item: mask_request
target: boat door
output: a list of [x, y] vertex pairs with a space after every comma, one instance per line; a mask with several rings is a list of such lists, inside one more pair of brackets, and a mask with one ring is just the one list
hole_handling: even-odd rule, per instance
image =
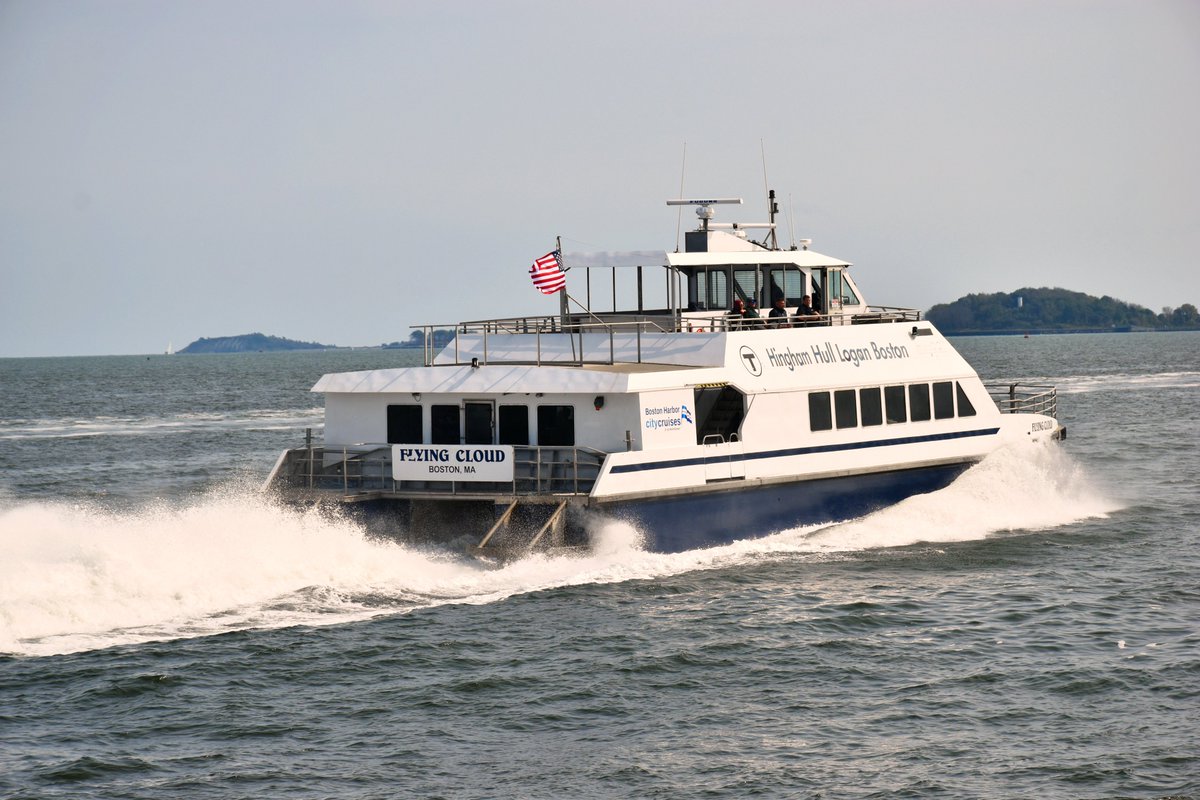
[[745, 478], [745, 465], [742, 457], [744, 449], [737, 435], [732, 433], [728, 442], [719, 434], [712, 434], [705, 437], [703, 447], [706, 483]]
[[495, 401], [465, 401], [464, 406], [464, 444], [471, 444], [492, 445], [495, 441]]

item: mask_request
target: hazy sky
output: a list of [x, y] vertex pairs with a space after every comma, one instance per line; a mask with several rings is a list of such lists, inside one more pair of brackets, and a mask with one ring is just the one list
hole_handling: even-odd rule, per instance
[[748, 205], [722, 219], [764, 220], [763, 150], [770, 184], [813, 249], [849, 260], [869, 303], [923, 308], [968, 294], [1053, 285], [1154, 308], [1200, 302], [1200, 6], [1195, 0], [992, 0], [476, 2], [0, 1], [0, 356], [149, 353], [199, 338], [253, 332], [341, 345], [374, 345], [407, 337], [413, 324], [554, 311], [557, 303], [533, 290], [525, 271], [562, 234], [566, 250], [674, 249], [677, 216], [663, 201], [678, 194], [686, 141], [685, 195], [743, 195]]

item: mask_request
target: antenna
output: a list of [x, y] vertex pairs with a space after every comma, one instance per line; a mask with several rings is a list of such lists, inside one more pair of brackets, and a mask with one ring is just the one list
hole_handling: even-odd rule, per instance
[[701, 221], [703, 230], [709, 230], [709, 221], [715, 216], [711, 206], [719, 204], [742, 204], [742, 198], [723, 198], [689, 199], [682, 198], [675, 200], [666, 200], [667, 206], [683, 206], [688, 205], [697, 206], [696, 212]]
[[794, 205], [792, 196], [789, 192], [788, 209], [789, 235], [791, 239], [791, 243], [790, 250], [796, 250], [797, 248], [794, 227], [794, 218], [793, 220]]
[[768, 207], [768, 214], [771, 225], [771, 230], [767, 237], [770, 243], [770, 249], [774, 250], [778, 250], [777, 238], [774, 226], [775, 216], [778, 212], [778, 206], [775, 200], [775, 191], [768, 188], [767, 169], [765, 155], [765, 144], [760, 137], [760, 148], [762, 159], [764, 183], [764, 189], [767, 193]]
[[[686, 141], [683, 142], [683, 156], [681, 168], [681, 177], [679, 195], [681, 199], [683, 198], [684, 180], [686, 172]], [[680, 236], [682, 216], [682, 206], [677, 214], [677, 238], [676, 253], [680, 252]]]

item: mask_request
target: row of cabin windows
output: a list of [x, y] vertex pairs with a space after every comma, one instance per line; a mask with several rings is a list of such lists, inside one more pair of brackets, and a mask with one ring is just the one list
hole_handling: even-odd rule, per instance
[[940, 382], [840, 390], [808, 393], [810, 427], [812, 431], [830, 430], [835, 426], [839, 429], [901, 423], [974, 416], [976, 412], [959, 383], [955, 381]]
[[[469, 401], [461, 405], [431, 405], [429, 417], [429, 444], [504, 444], [530, 446], [530, 407], [523, 405], [499, 405]], [[542, 405], [536, 407], [537, 444], [543, 446], [573, 446], [575, 442], [574, 407], [569, 405]], [[424, 444], [423, 406], [414, 404], [387, 405], [387, 442], [397, 444]]]
[[829, 296], [843, 305], [857, 305], [861, 302], [850, 283], [839, 269], [811, 269], [806, 285], [806, 275], [797, 267], [755, 266], [718, 266], [695, 269], [689, 273], [689, 310], [724, 310], [730, 308], [733, 299], [754, 300], [764, 309], [768, 308], [781, 296], [788, 307], [798, 307], [804, 295], [809, 294], [815, 308], [822, 311], [824, 291], [827, 287]]

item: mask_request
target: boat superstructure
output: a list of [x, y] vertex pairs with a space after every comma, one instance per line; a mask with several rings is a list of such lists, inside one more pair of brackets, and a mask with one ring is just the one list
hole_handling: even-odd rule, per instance
[[[312, 389], [326, 396], [324, 441], [283, 452], [267, 484], [290, 498], [343, 503], [406, 538], [464, 543], [477, 552], [510, 552], [545, 546], [587, 546], [596, 519], [628, 519], [643, 533], [647, 550], [680, 551], [811, 524], [856, 517], [914, 494], [939, 489], [993, 450], [1007, 445], [1062, 437], [1053, 387], [1010, 384], [990, 387], [917, 310], [869, 305], [845, 261], [812, 251], [807, 240], [786, 250], [776, 247], [773, 221], [756, 225], [714, 222], [713, 206], [735, 201], [727, 198], [668, 201], [696, 206], [700, 222], [680, 250], [555, 255], [570, 279], [556, 314], [421, 326], [426, 344], [423, 366], [324, 375]], [[439, 349], [433, 342], [449, 327], [454, 339]], [[735, 304], [765, 311], [730, 313]], [[761, 243], [749, 237], [756, 229], [767, 231]]]

